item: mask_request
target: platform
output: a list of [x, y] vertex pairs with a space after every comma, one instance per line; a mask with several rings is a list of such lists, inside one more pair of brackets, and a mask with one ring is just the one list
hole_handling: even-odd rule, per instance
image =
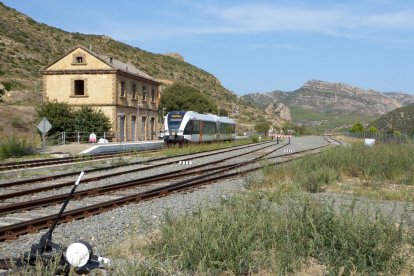
[[115, 143], [99, 144], [96, 143], [82, 144], [75, 143], [71, 144], [59, 145], [46, 148], [45, 153], [52, 154], [67, 154], [74, 155], [81, 154], [92, 155], [97, 154], [118, 152], [127, 151], [143, 151], [148, 150], [159, 149], [164, 146], [164, 141], [160, 140], [155, 141], [129, 142], [118, 143], [120, 142]]

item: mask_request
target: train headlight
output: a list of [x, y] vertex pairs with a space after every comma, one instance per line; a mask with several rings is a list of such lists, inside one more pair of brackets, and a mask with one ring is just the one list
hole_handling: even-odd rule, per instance
[[73, 243], [67, 248], [66, 253], [66, 259], [68, 263], [72, 266], [77, 267], [82, 267], [86, 265], [90, 259], [92, 254], [92, 246], [87, 243], [83, 241], [78, 241], [74, 243]]
[[175, 136], [176, 134], [176, 132], [174, 130], [172, 133], [172, 136]]

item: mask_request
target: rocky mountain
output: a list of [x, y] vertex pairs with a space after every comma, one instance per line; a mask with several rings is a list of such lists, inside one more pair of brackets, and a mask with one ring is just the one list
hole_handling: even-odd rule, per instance
[[268, 106], [265, 110], [266, 113], [268, 114], [275, 115], [286, 121], [291, 121], [291, 115], [290, 110], [287, 106], [282, 103], [278, 103], [276, 107], [275, 108], [273, 103], [272, 103], [268, 105]]
[[407, 94], [402, 92], [383, 92], [382, 94], [399, 102], [404, 106], [406, 105], [413, 104], [414, 102], [414, 95]]
[[[72, 33], [37, 22], [31, 18], [17, 11], [6, 6], [0, 1], [0, 84], [7, 88], [0, 110], [0, 138], [5, 132], [12, 133], [18, 131], [25, 133], [35, 130], [35, 107], [40, 104], [42, 84], [40, 69], [60, 57], [70, 49], [77, 45], [82, 45], [99, 54], [110, 56], [126, 63], [130, 63], [146, 73], [159, 80], [166, 85], [178, 82], [190, 85], [203, 93], [214, 103], [239, 121], [242, 131], [251, 130], [259, 117], [265, 115], [264, 111], [247, 104], [233, 93], [221, 85], [220, 81], [213, 75], [184, 61], [183, 57], [179, 53], [156, 54], [119, 42], [105, 35], [89, 35], [78, 33]], [[16, 110], [26, 115], [10, 119], [9, 114], [17, 114]], [[280, 118], [274, 118], [280, 124], [284, 122]]]
[[379, 129], [383, 131], [398, 130], [403, 133], [407, 134], [411, 136], [414, 135], [414, 103], [406, 106], [396, 109], [382, 116], [378, 119], [371, 123], [371, 125], [375, 126]]
[[256, 93], [245, 95], [243, 99], [259, 107], [267, 106], [272, 103], [282, 103], [290, 107], [295, 107], [314, 112], [319, 112], [328, 114], [339, 115], [356, 114], [373, 116], [378, 115], [382, 115], [403, 105], [395, 99], [373, 90], [364, 90], [360, 88], [341, 83], [332, 83], [315, 80], [307, 81], [301, 88], [291, 92], [276, 91], [268, 93]]

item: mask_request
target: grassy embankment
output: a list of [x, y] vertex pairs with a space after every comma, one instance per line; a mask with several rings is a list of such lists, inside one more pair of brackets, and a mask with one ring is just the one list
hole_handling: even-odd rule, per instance
[[[269, 166], [264, 166], [262, 179], [247, 180], [246, 185], [251, 191], [245, 195], [230, 200], [217, 207], [206, 210], [200, 210], [192, 215], [180, 218], [173, 218], [167, 215], [161, 228], [148, 239], [143, 240], [132, 236], [121, 246], [111, 250], [112, 258], [126, 258], [126, 264], [114, 268], [117, 274], [125, 275], [134, 274], [160, 274], [164, 275], [186, 273], [198, 275], [244, 275], [248, 274], [269, 275], [291, 273], [330, 274], [395, 274], [400, 273], [408, 275], [414, 273], [414, 222], [404, 218], [387, 216], [378, 210], [372, 214], [352, 205], [338, 211], [333, 205], [324, 205], [308, 194], [332, 190], [383, 199], [389, 198], [413, 202], [414, 170], [413, 145], [380, 145], [372, 149], [356, 146], [329, 150], [276, 168]], [[383, 190], [390, 185], [396, 185], [403, 192], [397, 194]], [[350, 179], [358, 179], [357, 185], [342, 185]]]
[[[402, 201], [413, 202], [414, 145], [378, 145], [371, 149], [357, 146], [328, 150], [276, 168], [265, 164], [262, 173], [263, 177], [248, 178], [245, 182], [250, 192], [222, 202], [220, 206], [199, 210], [191, 215], [177, 218], [167, 214], [159, 230], [148, 237], [143, 238], [134, 233], [121, 244], [106, 250], [110, 258], [123, 260], [122, 265], [115, 265], [110, 273], [118, 275], [262, 275], [293, 274], [318, 275], [327, 274], [337, 275], [394, 274], [412, 275], [414, 271], [414, 222], [409, 213], [387, 215], [378, 210], [369, 213], [355, 204], [339, 209], [333, 204], [325, 204], [317, 200], [318, 193], [331, 190], [368, 196], [374, 199], [394, 198]], [[398, 196], [384, 192], [371, 193], [396, 184], [399, 190], [408, 189]], [[358, 184], [345, 186], [349, 179]]]

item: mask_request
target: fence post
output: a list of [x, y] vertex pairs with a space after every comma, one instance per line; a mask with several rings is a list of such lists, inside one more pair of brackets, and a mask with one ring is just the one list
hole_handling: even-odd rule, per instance
[[80, 143], [80, 138], [79, 131], [77, 131], [77, 142]]

